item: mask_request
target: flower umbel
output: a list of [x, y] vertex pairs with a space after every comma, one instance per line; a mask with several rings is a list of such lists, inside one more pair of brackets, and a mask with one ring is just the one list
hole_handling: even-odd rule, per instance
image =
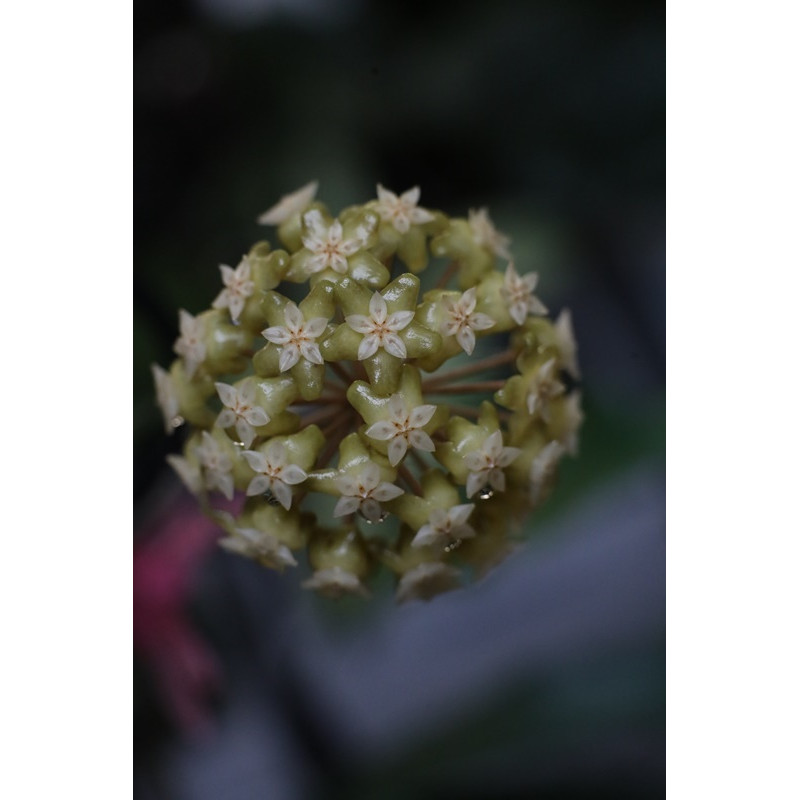
[[421, 208], [418, 185], [398, 195], [378, 183], [377, 196], [334, 214], [318, 198], [316, 180], [287, 195], [257, 219], [274, 227], [277, 242], [257, 241], [234, 267], [219, 265], [223, 287], [196, 316], [181, 308], [173, 364], [152, 366], [157, 402], [167, 434], [181, 427], [182, 450], [166, 460], [212, 519], [226, 531], [221, 547], [277, 571], [307, 563], [312, 573], [301, 585], [329, 597], [368, 596], [379, 570], [394, 574], [397, 601], [428, 600], [482, 575], [516, 548], [518, 523], [554, 491], [560, 459], [576, 453], [583, 419], [577, 351], [569, 310], [562, 310], [553, 323], [537, 294], [537, 272], [517, 272], [508, 237], [498, 231], [485, 208], [470, 210], [467, 218]]

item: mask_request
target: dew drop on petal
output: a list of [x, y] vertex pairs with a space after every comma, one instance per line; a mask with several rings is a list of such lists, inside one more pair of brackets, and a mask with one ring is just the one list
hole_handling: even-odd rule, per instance
[[171, 427], [176, 429], [180, 427], [185, 423], [185, 419], [179, 415], [175, 415], [170, 421]]

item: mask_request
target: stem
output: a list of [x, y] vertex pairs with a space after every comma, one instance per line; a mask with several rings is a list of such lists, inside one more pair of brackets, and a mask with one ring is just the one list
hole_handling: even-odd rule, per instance
[[341, 384], [324, 378], [323, 383], [323, 387], [336, 394], [342, 394], [342, 388]]
[[479, 409], [466, 405], [451, 404], [448, 407], [451, 412], [463, 416], [476, 419], [479, 417], [480, 413]]
[[494, 392], [504, 387], [506, 381], [500, 380], [495, 381], [475, 382], [441, 387], [435, 386], [427, 390], [427, 393], [436, 395], [449, 394], [460, 394], [479, 393]]
[[331, 459], [342, 441], [350, 431], [343, 423], [339, 428], [340, 432], [335, 434], [329, 441], [326, 446], [322, 451], [316, 462], [316, 468], [323, 468]]
[[355, 377], [338, 362], [330, 361], [332, 362], [327, 362], [334, 374], [344, 383], [348, 386], [354, 381]]
[[346, 421], [351, 412], [350, 409], [343, 409], [328, 422], [322, 430], [322, 433], [326, 440], [339, 428], [345, 428]]
[[[480, 417], [480, 409], [468, 405], [450, 404], [448, 407], [450, 411], [456, 414], [467, 417], [477, 419]], [[512, 416], [509, 412], [501, 411], [497, 411], [497, 416], [499, 421], [508, 422]]]
[[[344, 403], [345, 399], [344, 393], [341, 390], [334, 394], [324, 394], [314, 399], [304, 400], [306, 399], [298, 399], [293, 401], [292, 405], [305, 406], [331, 404], [336, 405]], [[341, 387], [336, 388], [341, 389]]]
[[452, 261], [446, 268], [435, 285], [434, 289], [440, 289], [444, 288], [451, 278], [455, 275], [458, 270], [460, 265], [457, 261]]
[[412, 491], [412, 492], [418, 496], [422, 496], [422, 488], [419, 482], [405, 465], [399, 464], [397, 469], [400, 476], [406, 483]]
[[436, 376], [422, 383], [423, 391], [428, 391], [433, 387], [449, 383], [454, 379], [484, 371], [503, 364], [513, 361], [517, 358], [517, 354], [509, 349], [504, 352], [494, 355], [464, 366]]
[[427, 471], [429, 467], [427, 463], [421, 454], [414, 448], [410, 448], [408, 451], [412, 458], [415, 462], [421, 473], [423, 473]]
[[325, 420], [330, 417], [340, 414], [342, 410], [340, 404], [330, 405], [317, 410], [302, 419], [304, 426], [307, 426]]

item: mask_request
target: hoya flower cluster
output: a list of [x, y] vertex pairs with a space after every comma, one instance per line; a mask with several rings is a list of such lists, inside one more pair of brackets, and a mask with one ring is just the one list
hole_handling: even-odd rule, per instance
[[[169, 370], [153, 365], [157, 396], [168, 433], [187, 424], [183, 454], [168, 457], [179, 476], [226, 532], [221, 546], [280, 571], [306, 562], [310, 574], [302, 585], [329, 595], [366, 594], [379, 569], [395, 573], [397, 600], [426, 599], [481, 575], [514, 548], [524, 516], [542, 502], [551, 490], [560, 458], [576, 452], [581, 415], [576, 350], [569, 313], [564, 310], [553, 323], [537, 294], [537, 274], [517, 270], [509, 251], [509, 239], [496, 230], [485, 208], [458, 219], [421, 207], [419, 187], [398, 195], [378, 184], [376, 196], [363, 205], [346, 208], [336, 217], [317, 199], [314, 182], [285, 197], [258, 220], [277, 229], [277, 250], [267, 240], [256, 243], [235, 267], [221, 265], [221, 286], [209, 309], [195, 315], [181, 309], [175, 359]], [[220, 510], [219, 496], [235, 502]]]

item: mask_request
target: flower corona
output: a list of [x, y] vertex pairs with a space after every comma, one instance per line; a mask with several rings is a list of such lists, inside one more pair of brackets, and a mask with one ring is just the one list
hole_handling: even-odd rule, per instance
[[382, 568], [395, 574], [397, 601], [426, 600], [478, 578], [513, 550], [522, 536], [524, 520], [552, 491], [561, 458], [575, 454], [582, 418], [576, 345], [568, 310], [551, 323], [546, 306], [534, 294], [539, 278], [535, 272], [519, 273], [510, 255], [510, 238], [497, 231], [485, 207], [461, 219], [422, 206], [419, 186], [397, 194], [378, 184], [375, 198], [334, 215], [316, 198], [317, 182], [310, 182], [263, 213], [257, 222], [276, 227], [278, 249], [265, 240], [255, 243], [234, 268], [220, 264], [222, 285], [207, 310], [194, 315], [181, 308], [175, 360], [168, 370], [153, 364], [156, 393], [167, 433], [184, 432], [182, 453], [168, 456], [168, 463], [226, 533], [219, 544], [268, 568], [308, 570], [301, 586], [329, 596], [370, 595], [370, 585]]

